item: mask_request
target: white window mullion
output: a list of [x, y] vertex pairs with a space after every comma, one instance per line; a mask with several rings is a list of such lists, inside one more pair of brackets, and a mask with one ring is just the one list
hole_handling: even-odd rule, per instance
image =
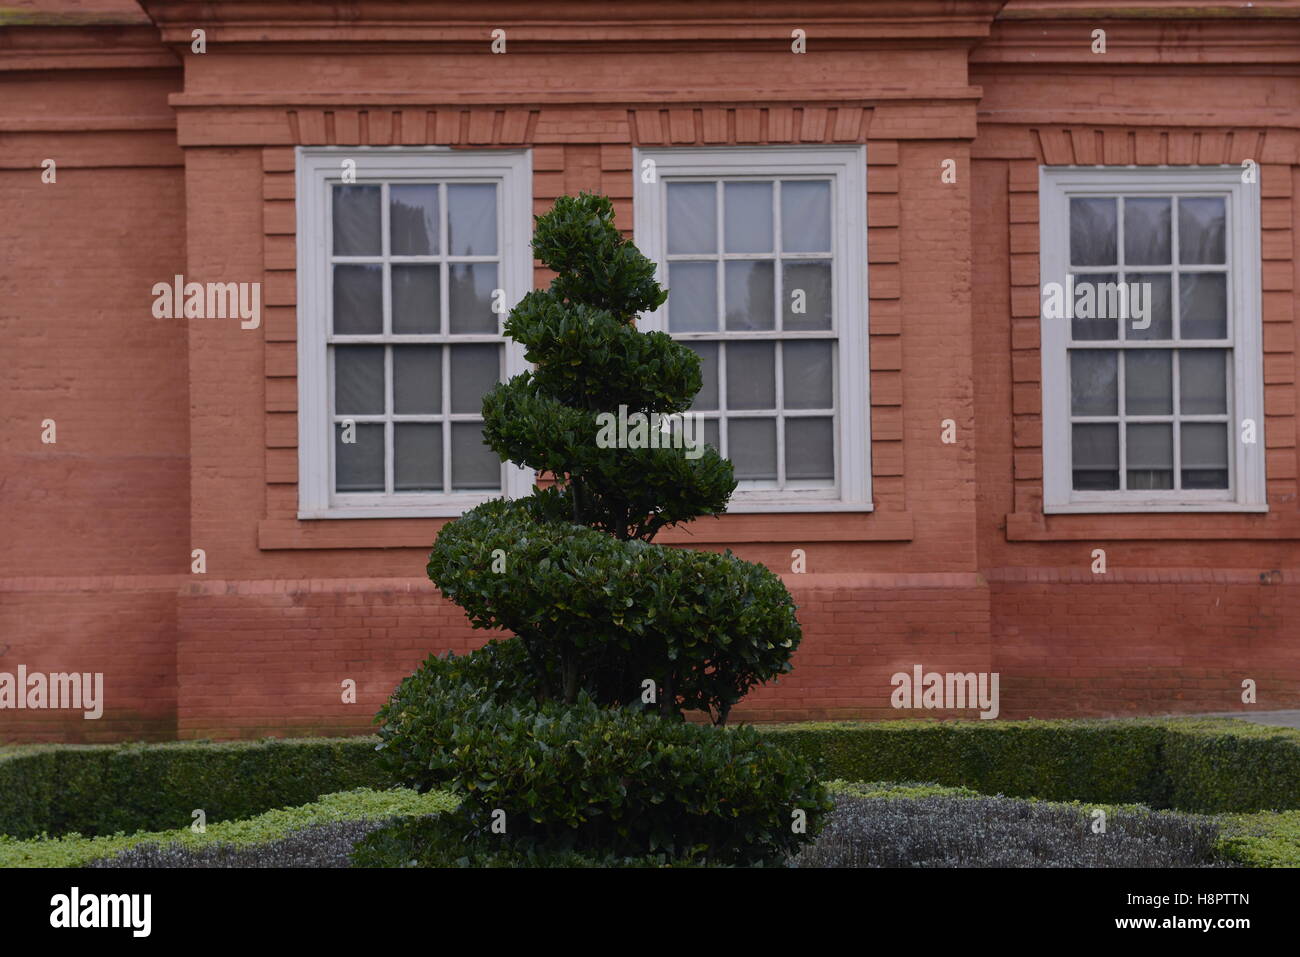
[[[456, 151], [443, 147], [383, 148], [353, 147], [298, 147], [296, 188], [298, 269], [299, 518], [454, 516], [493, 496], [524, 494], [534, 481], [530, 471], [516, 468], [503, 469], [501, 488], [488, 493], [450, 493], [450, 412], [449, 261], [496, 263], [499, 287], [515, 292], [531, 286], [532, 259], [527, 240], [532, 217], [531, 160], [528, 151]], [[372, 422], [383, 430], [383, 492], [335, 492], [335, 459], [334, 344], [383, 346], [383, 413], [373, 416], [349, 416], [358, 422]], [[358, 158], [357, 186], [378, 186], [379, 255], [332, 256], [333, 187], [342, 184], [341, 159]], [[495, 254], [449, 257], [447, 183], [495, 183], [498, 248]], [[379, 266], [381, 277], [381, 328], [378, 335], [332, 336], [332, 267], [332, 263]], [[435, 255], [392, 255], [391, 186], [405, 184], [436, 184], [438, 205], [438, 249]], [[436, 415], [395, 413], [394, 345], [437, 345], [443, 374], [441, 408]], [[441, 428], [443, 492], [396, 492], [395, 439], [397, 423], [428, 422]], [[433, 334], [393, 334], [392, 272], [394, 264], [431, 265], [438, 269], [437, 304], [441, 325]], [[504, 369], [524, 368], [521, 346], [506, 342]], [[459, 343], [487, 342], [501, 348], [502, 336], [483, 334], [457, 337]], [[473, 422], [477, 416], [455, 416]]]
[[[1259, 248], [1259, 192], [1257, 184], [1242, 184], [1239, 167], [1040, 167], [1040, 255], [1042, 283], [1063, 282], [1069, 271], [1070, 197], [1115, 198], [1118, 281], [1134, 282], [1133, 273], [1169, 274], [1172, 328], [1168, 339], [1132, 339], [1128, 323], [1122, 325], [1113, 344], [1101, 341], [1072, 343], [1069, 320], [1042, 318], [1044, 512], [1267, 511], [1262, 429], [1251, 446], [1240, 442], [1241, 420], [1249, 418], [1262, 425], [1261, 302]], [[1068, 355], [1076, 348], [1117, 348], [1119, 363], [1116, 375], [1120, 480], [1118, 491], [1074, 490], [1070, 449], [1072, 421], [1100, 421], [1095, 417], [1072, 417]], [[1170, 198], [1170, 264], [1132, 265], [1127, 262], [1125, 213], [1129, 200], [1138, 197]], [[1184, 489], [1183, 424], [1224, 420], [1228, 432], [1226, 489]], [[1226, 339], [1185, 339], [1182, 318], [1182, 281], [1184, 273], [1223, 273], [1226, 285]], [[1169, 489], [1129, 488], [1128, 424], [1169, 422], [1172, 478]], [[1185, 199], [1209, 197], [1223, 199], [1225, 244], [1223, 263], [1201, 264], [1185, 262], [1179, 215]], [[1169, 416], [1128, 414], [1129, 358], [1146, 349], [1169, 350], [1171, 409]], [[1182, 400], [1185, 372], [1182, 359], [1203, 349], [1225, 350], [1226, 415], [1186, 414]], [[1081, 267], [1081, 273], [1104, 271], [1105, 267]]]
[[[714, 261], [716, 270], [715, 289], [719, 333], [673, 333], [673, 338], [686, 342], [716, 341], [718, 352], [718, 441], [722, 454], [735, 460], [729, 419], [774, 419], [775, 434], [775, 481], [765, 481], [762, 488], [740, 487], [732, 497], [729, 511], [871, 511], [869, 370], [867, 326], [866, 225], [866, 150], [856, 147], [683, 148], [634, 151], [633, 170], [640, 170], [644, 159], [653, 159], [657, 175], [653, 184], [633, 178], [637, 246], [656, 260], [661, 278], [672, 261]], [[719, 243], [713, 254], [666, 255], [667, 188], [675, 181], [715, 183], [714, 225]], [[830, 249], [813, 253], [785, 249], [781, 183], [792, 180], [826, 182], [829, 191]], [[726, 326], [726, 264], [735, 261], [772, 262], [773, 329], [730, 332]], [[771, 183], [773, 241], [771, 251], [731, 252], [726, 250], [726, 183], [739, 181]], [[831, 342], [830, 409], [786, 411], [785, 381], [786, 341], [822, 341]], [[785, 324], [788, 290], [783, 267], [802, 261], [830, 261], [830, 330], [788, 330]], [[733, 345], [745, 342], [772, 342], [774, 400], [770, 409], [728, 410], [728, 383], [742, 381], [748, 371], [732, 367]], [[828, 454], [833, 482], [791, 480], [786, 473], [787, 446], [798, 425], [786, 419], [823, 417], [831, 423]], [[669, 304], [647, 317], [646, 328], [666, 329]]]

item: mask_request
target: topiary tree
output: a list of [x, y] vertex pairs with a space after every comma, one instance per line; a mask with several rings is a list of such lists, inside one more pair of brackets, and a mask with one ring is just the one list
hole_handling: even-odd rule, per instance
[[[653, 280], [653, 265], [616, 231], [609, 199], [587, 194], [562, 198], [538, 221], [533, 249], [557, 275], [547, 290], [528, 293], [504, 326], [535, 367], [496, 388], [484, 398], [485, 439], [500, 457], [551, 474], [556, 482], [520, 500], [491, 500], [443, 527], [429, 558], [428, 575], [477, 627], [514, 632], [464, 657], [431, 658], [401, 684], [379, 714], [382, 757], [397, 779], [418, 789], [449, 788], [463, 796], [456, 817], [376, 835], [370, 853], [402, 863], [483, 865], [608, 863], [777, 863], [812, 836], [831, 802], [808, 763], [746, 728], [733, 730], [681, 721], [685, 710], [704, 711], [717, 726], [753, 686], [787, 671], [801, 634], [790, 597], [776, 574], [732, 555], [670, 548], [651, 541], [662, 528], [723, 511], [735, 486], [731, 465], [712, 449], [661, 442], [634, 449], [603, 440], [601, 414], [673, 415], [687, 411], [701, 383], [697, 355], [663, 333], [641, 333], [633, 324], [638, 313], [663, 304], [666, 294]], [[491, 824], [502, 816], [511, 823], [503, 833]]]
[[602, 707], [643, 701], [650, 680], [660, 713], [680, 717], [685, 710], [703, 711], [718, 725], [753, 686], [786, 672], [801, 635], [790, 596], [776, 574], [732, 555], [676, 549], [651, 544], [660, 529], [723, 512], [736, 485], [730, 463], [710, 447], [688, 446], [682, 420], [675, 440], [632, 449], [600, 440], [601, 414], [674, 416], [687, 411], [702, 383], [696, 353], [661, 332], [641, 333], [634, 324], [638, 314], [659, 307], [669, 295], [654, 280], [654, 265], [617, 231], [609, 198], [587, 194], [559, 199], [552, 210], [537, 219], [533, 248], [538, 259], [557, 274], [548, 289], [527, 293], [507, 318], [505, 333], [523, 345], [533, 369], [499, 385], [483, 399], [484, 439], [501, 458], [554, 476], [555, 483], [521, 500], [487, 502], [443, 528], [429, 558], [428, 574], [445, 596], [464, 607], [474, 627], [513, 631], [527, 669], [515, 689], [538, 700], [573, 704], [582, 693]]

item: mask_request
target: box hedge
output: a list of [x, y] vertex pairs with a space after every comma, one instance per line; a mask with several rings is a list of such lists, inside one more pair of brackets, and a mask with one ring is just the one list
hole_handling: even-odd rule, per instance
[[213, 852], [238, 852], [244, 849], [268, 849], [295, 836], [318, 835], [335, 825], [366, 822], [392, 825], [404, 819], [425, 819], [455, 810], [460, 799], [439, 790], [421, 794], [409, 789], [374, 790], [358, 789], [324, 796], [313, 802], [296, 807], [273, 810], [245, 819], [213, 823], [201, 834], [186, 826], [169, 830], [119, 835], [84, 836], [76, 833], [54, 838], [21, 840], [0, 835], [0, 867], [83, 867], [97, 861], [120, 867], [124, 856], [149, 849], [179, 852], [195, 860], [222, 856]]
[[[1300, 732], [1227, 719], [1136, 719], [1132, 720], [948, 722], [912, 721], [766, 726], [759, 729], [812, 761], [823, 779], [925, 781], [1009, 796], [1122, 804], [1133, 803], [1207, 813], [1300, 809]], [[323, 794], [360, 787], [385, 788], [394, 783], [380, 766], [373, 737], [341, 739], [268, 740], [262, 742], [92, 746], [46, 745], [0, 749], [0, 832], [19, 837], [77, 831], [89, 835], [187, 826], [192, 809], [203, 807], [210, 821], [244, 818], [275, 808], [308, 803]]]
[[246, 818], [272, 809], [307, 804], [323, 794], [363, 787], [383, 789], [392, 783], [377, 765], [373, 738], [347, 738], [218, 743], [195, 742], [90, 746], [57, 745], [20, 748], [0, 754], [0, 833], [18, 837], [74, 832], [98, 835], [189, 826], [194, 809], [203, 809], [209, 822]]
[[1170, 719], [962, 722], [909, 721], [839, 724], [814, 723], [769, 728], [789, 747], [814, 762], [824, 776], [856, 780], [921, 780], [971, 788], [982, 793], [1062, 801], [1077, 800], [1106, 803], [1140, 803], [1151, 807], [1210, 813], [1300, 808], [1300, 731], [1225, 719]]

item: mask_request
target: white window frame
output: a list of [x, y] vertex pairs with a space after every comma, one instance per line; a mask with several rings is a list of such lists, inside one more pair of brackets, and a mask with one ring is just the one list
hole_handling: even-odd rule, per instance
[[[833, 243], [832, 309], [838, 341], [838, 366], [836, 487], [832, 490], [737, 490], [727, 510], [736, 513], [872, 511], [870, 460], [870, 372], [868, 348], [866, 148], [861, 145], [841, 147], [760, 147], [635, 149], [633, 166], [635, 241], [643, 253], [657, 263], [657, 279], [666, 286], [666, 180], [675, 177], [734, 177], [748, 175], [765, 178], [824, 176], [832, 181]], [[646, 331], [667, 331], [665, 308], [644, 315], [638, 326]], [[653, 161], [654, 182], [647, 182], [647, 161]]]
[[[1264, 463], [1260, 211], [1258, 183], [1242, 183], [1242, 167], [1040, 167], [1040, 294], [1049, 282], [1065, 284], [1069, 257], [1069, 199], [1073, 196], [1211, 195], [1227, 197], [1225, 239], [1229, 291], [1230, 329], [1225, 347], [1233, 350], [1228, 387], [1228, 431], [1232, 449], [1228, 490], [1145, 490], [1079, 491], [1073, 490], [1068, 355], [1070, 320], [1041, 318], [1044, 513], [1171, 512], [1267, 512]], [[1241, 442], [1241, 423], [1249, 418], [1257, 424], [1254, 444]], [[1178, 349], [1178, 340], [1172, 339], [1169, 347]]]
[[[334, 488], [334, 438], [327, 341], [332, 294], [329, 255], [331, 231], [332, 185], [342, 183], [342, 164], [345, 159], [356, 160], [356, 183], [415, 182], [456, 178], [498, 181], [498, 232], [501, 261], [500, 283], [510, 307], [532, 288], [531, 218], [532, 214], [532, 165], [530, 151], [465, 151], [442, 147], [298, 147], [296, 153], [299, 519], [453, 517], [478, 504], [498, 496], [519, 497], [530, 493], [535, 481], [534, 472], [505, 462], [501, 490], [471, 493], [335, 493]], [[521, 345], [506, 339], [503, 373], [507, 379], [527, 369]], [[382, 222], [387, 229], [387, 209]]]

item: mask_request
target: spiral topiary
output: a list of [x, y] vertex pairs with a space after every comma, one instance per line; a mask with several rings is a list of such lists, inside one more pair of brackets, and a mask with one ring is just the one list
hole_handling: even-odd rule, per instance
[[510, 630], [524, 646], [539, 699], [573, 703], [582, 690], [603, 706], [642, 701], [651, 680], [656, 703], [664, 715], [703, 710], [718, 724], [752, 687], [785, 672], [801, 636], [793, 602], [777, 575], [732, 555], [677, 549], [651, 544], [658, 530], [723, 511], [736, 485], [730, 463], [710, 447], [606, 447], [598, 439], [600, 413], [673, 415], [687, 411], [702, 382], [696, 353], [661, 332], [640, 333], [633, 323], [638, 313], [659, 307], [668, 295], [654, 280], [654, 265], [617, 231], [608, 198], [586, 194], [561, 199], [537, 221], [533, 247], [540, 261], [558, 274], [548, 289], [527, 293], [507, 318], [505, 333], [522, 344], [533, 368], [496, 387], [484, 399], [485, 440], [500, 457], [557, 477], [557, 483], [519, 501], [490, 501], [444, 527], [430, 556], [428, 574], [445, 596], [464, 607], [476, 628]]

